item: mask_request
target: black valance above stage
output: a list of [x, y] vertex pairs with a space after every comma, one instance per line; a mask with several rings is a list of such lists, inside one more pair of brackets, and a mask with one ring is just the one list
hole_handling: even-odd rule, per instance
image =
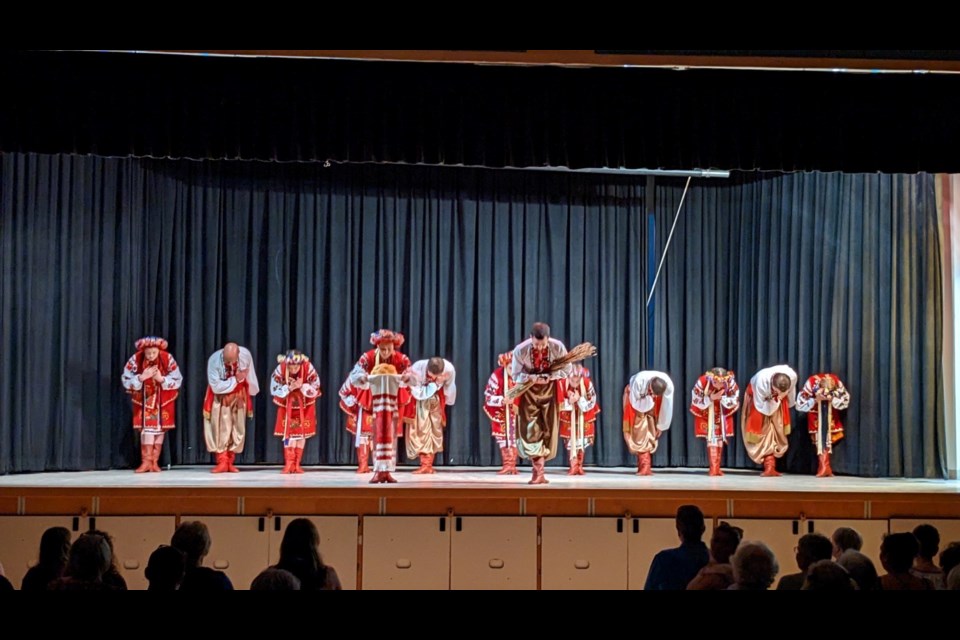
[[955, 142], [960, 136], [960, 78], [954, 75], [608, 68], [504, 67], [449, 64], [207, 57], [120, 53], [20, 51], [0, 54], [0, 151], [130, 157], [318, 162], [367, 162], [492, 167], [524, 167], [797, 170], [904, 173], [960, 171]]

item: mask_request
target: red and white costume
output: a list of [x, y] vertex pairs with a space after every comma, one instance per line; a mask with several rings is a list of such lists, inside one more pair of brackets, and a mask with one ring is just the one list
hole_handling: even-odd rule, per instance
[[[624, 390], [623, 403], [624, 410], [623, 429], [624, 440], [629, 451], [638, 456], [638, 475], [652, 475], [652, 454], [656, 451], [661, 433], [669, 429], [672, 423], [674, 386], [669, 376], [663, 372], [653, 371], [642, 371], [632, 376]], [[665, 391], [660, 395], [655, 394], [651, 385], [656, 378], [665, 382]]]
[[518, 412], [519, 398], [513, 400], [508, 411], [504, 395], [508, 389], [514, 385], [509, 370], [512, 359], [512, 352], [507, 352], [498, 357], [499, 367], [492, 372], [487, 382], [484, 395], [484, 411], [491, 421], [491, 433], [496, 440], [501, 453], [502, 461], [502, 467], [497, 473], [501, 475], [514, 475], [518, 473], [516, 469], [518, 454], [516, 443], [516, 424]]
[[569, 475], [585, 475], [583, 468], [584, 453], [586, 448], [593, 444], [595, 437], [595, 424], [597, 415], [600, 411], [595, 390], [589, 369], [574, 363], [571, 370], [571, 376], [559, 382], [562, 401], [560, 405], [560, 437], [565, 439], [570, 462]]
[[567, 364], [556, 370], [551, 370], [552, 365], [559, 359], [566, 356], [568, 352], [563, 342], [550, 337], [543, 348], [536, 348], [531, 338], [514, 347], [511, 364], [511, 377], [516, 384], [524, 384], [533, 379], [538, 380], [519, 397], [517, 431], [517, 445], [520, 456], [531, 460], [533, 467], [533, 477], [529, 484], [547, 484], [544, 468], [545, 462], [555, 458], [559, 449], [559, 407], [563, 399], [560, 394], [560, 381], [568, 376], [571, 366]]
[[[246, 420], [253, 417], [253, 398], [260, 391], [251, 353], [247, 348], [240, 346], [238, 360], [232, 363], [225, 363], [223, 348], [213, 353], [208, 360], [207, 369], [208, 386], [203, 407], [205, 441], [208, 450], [216, 456], [217, 463], [211, 472], [216, 473], [239, 471], [234, 465], [236, 454], [242, 453], [245, 444]], [[236, 375], [241, 371], [246, 371], [246, 378], [239, 382]]]
[[316, 434], [316, 401], [323, 394], [318, 374], [308, 357], [298, 351], [291, 351], [286, 354], [278, 356], [278, 364], [271, 377], [271, 394], [278, 413], [273, 434], [283, 440], [285, 464], [282, 473], [304, 473], [301, 464], [306, 440]]
[[[692, 391], [690, 411], [694, 416], [695, 437], [706, 440], [709, 463], [709, 476], [722, 476], [721, 465], [722, 450], [728, 439], [734, 437], [734, 421], [733, 416], [739, 408], [739, 389], [733, 372], [721, 369], [714, 369], [699, 377]], [[717, 392], [721, 394], [718, 400], [710, 400]]]
[[[820, 373], [809, 377], [797, 397], [796, 410], [808, 413], [808, 430], [812, 441], [818, 450], [818, 466], [817, 477], [826, 477], [833, 476], [830, 458], [834, 444], [844, 437], [844, 429], [840, 411], [847, 409], [850, 403], [850, 394], [838, 377], [831, 373]], [[820, 429], [821, 415], [826, 423], [824, 430]], [[828, 396], [824, 400], [818, 399], [818, 393]]]
[[[131, 398], [133, 406], [133, 428], [140, 432], [142, 462], [135, 472], [160, 472], [159, 461], [165, 432], [175, 428], [175, 402], [182, 384], [182, 376], [179, 366], [167, 349], [167, 340], [156, 337], [145, 337], [136, 342], [136, 353], [127, 361], [122, 374], [121, 381]], [[153, 348], [157, 349], [157, 357], [151, 361], [147, 360], [146, 351]], [[142, 375], [152, 367], [156, 367], [156, 375], [142, 380]]]
[[[791, 430], [790, 410], [796, 403], [796, 395], [797, 373], [787, 365], [778, 365], [761, 370], [754, 375], [745, 392], [744, 399], [744, 409], [741, 424], [745, 446], [748, 456], [755, 462], [764, 466], [762, 476], [769, 477], [781, 475], [775, 469], [776, 459], [784, 455], [789, 447], [787, 438]], [[783, 398], [779, 398], [771, 383], [776, 374], [786, 375], [790, 381], [789, 388]]]
[[435, 455], [443, 450], [443, 432], [447, 423], [446, 408], [453, 405], [456, 400], [457, 390], [455, 382], [456, 371], [452, 363], [444, 359], [444, 368], [441, 375], [443, 382], [437, 383], [438, 377], [428, 370], [429, 360], [421, 360], [412, 364], [408, 371], [408, 385], [412, 399], [405, 407], [404, 420], [406, 427], [405, 440], [407, 459], [420, 459], [420, 468], [412, 473], [419, 474], [428, 474], [435, 473], [433, 465]]
[[[369, 473], [368, 458], [373, 447], [378, 458], [384, 458], [379, 466], [388, 475], [395, 467], [395, 442], [380, 442], [385, 436], [385, 428], [398, 435], [399, 429], [396, 423], [410, 398], [409, 389], [399, 379], [395, 384], [381, 381], [372, 389], [369, 377], [376, 371], [389, 370], [399, 378], [411, 365], [409, 358], [398, 351], [405, 339], [402, 334], [383, 329], [371, 334], [370, 342], [375, 348], [362, 354], [339, 390], [339, 406], [347, 415], [346, 429], [354, 436], [354, 442], [358, 452], [358, 473]], [[395, 349], [389, 357], [381, 358], [379, 347], [383, 342], [391, 342]], [[383, 421], [392, 421], [390, 425], [382, 424], [380, 439], [376, 435], [375, 414], [379, 414]], [[390, 461], [386, 459], [392, 452], [394, 459]]]

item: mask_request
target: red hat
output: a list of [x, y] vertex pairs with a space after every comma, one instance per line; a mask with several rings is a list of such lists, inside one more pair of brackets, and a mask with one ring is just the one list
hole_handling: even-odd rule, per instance
[[151, 347], [156, 347], [166, 352], [169, 343], [163, 338], [152, 336], [144, 337], [136, 341], [135, 346], [138, 352]]
[[395, 348], [399, 348], [405, 341], [403, 334], [386, 329], [380, 329], [380, 330], [371, 334], [370, 339], [370, 343], [375, 346], [379, 346], [380, 343], [385, 342], [390, 342], [394, 344]]
[[498, 362], [499, 366], [506, 366], [512, 362], [513, 354], [512, 350], [507, 352], [503, 353], [498, 356]]

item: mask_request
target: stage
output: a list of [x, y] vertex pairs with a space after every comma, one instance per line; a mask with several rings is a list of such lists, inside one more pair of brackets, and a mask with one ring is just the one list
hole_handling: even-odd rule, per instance
[[710, 478], [704, 469], [657, 469], [652, 477], [637, 477], [633, 468], [586, 468], [586, 476], [567, 477], [565, 467], [547, 468], [548, 485], [530, 486], [530, 467], [522, 467], [520, 476], [499, 476], [496, 468], [459, 467], [439, 468], [435, 475], [412, 475], [413, 466], [402, 466], [394, 474], [397, 484], [368, 484], [372, 474], [358, 475], [353, 467], [308, 467], [303, 475], [281, 475], [279, 466], [248, 466], [233, 474], [210, 474], [210, 466], [183, 466], [157, 473], [134, 474], [131, 470], [24, 474], [0, 477], [0, 558], [12, 579], [18, 580], [35, 555], [37, 541], [47, 526], [66, 526], [76, 532], [99, 527], [113, 534], [124, 575], [132, 588], [146, 588], [142, 570], [151, 551], [168, 540], [179, 522], [198, 519], [208, 524], [214, 543], [207, 565], [226, 570], [237, 587], [246, 588], [261, 569], [274, 562], [285, 525], [294, 517], [311, 517], [321, 533], [324, 557], [337, 568], [346, 589], [642, 589], [653, 554], [677, 543], [674, 517], [680, 504], [696, 504], [706, 514], [708, 532], [722, 519], [744, 529], [746, 538], [766, 541], [789, 572], [799, 536], [812, 531], [829, 533], [841, 526], [853, 526], [864, 536], [864, 551], [878, 562], [880, 541], [890, 531], [908, 531], [921, 522], [934, 523], [946, 542], [960, 538], [960, 481], [796, 476], [762, 479], [756, 471], [725, 471], [726, 476]]
[[316, 514], [323, 515], [504, 515], [665, 517], [674, 515], [677, 506], [688, 503], [698, 504], [706, 515], [721, 518], [845, 518], [868, 519], [904, 517], [960, 518], [960, 480], [880, 479], [840, 476], [829, 478], [785, 474], [778, 478], [763, 478], [755, 471], [726, 471], [723, 477], [710, 478], [703, 469], [657, 469], [652, 477], [638, 477], [631, 468], [588, 469], [585, 476], [569, 477], [563, 467], [547, 468], [548, 485], [528, 486], [531, 470], [522, 466], [520, 476], [497, 476], [496, 468], [458, 467], [438, 468], [435, 475], [413, 475], [414, 466], [401, 466], [395, 474], [397, 484], [368, 484], [372, 474], [357, 474], [353, 467], [308, 467], [303, 475], [282, 475], [278, 466], [249, 466], [234, 474], [210, 474], [210, 466], [183, 466], [157, 473], [136, 474], [129, 470], [24, 474], [0, 476], [0, 515], [84, 514], [89, 515], [145, 515], [199, 513], [222, 515]]

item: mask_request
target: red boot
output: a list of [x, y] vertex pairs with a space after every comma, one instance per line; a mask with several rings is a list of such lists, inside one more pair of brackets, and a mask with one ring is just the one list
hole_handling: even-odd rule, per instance
[[151, 471], [152, 463], [152, 453], [153, 445], [141, 444], [141, 464], [135, 471], [135, 473], [142, 473]]
[[433, 467], [434, 454], [429, 454], [421, 453], [419, 455], [420, 463], [420, 467], [412, 472], [414, 474], [435, 474]]
[[722, 448], [718, 446], [708, 446], [709, 466], [709, 476], [722, 476], [724, 475], [721, 469], [721, 464]]
[[162, 440], [160, 443], [156, 442], [152, 445], [151, 460], [151, 465], [150, 472], [160, 472], [161, 469], [158, 463], [162, 449], [163, 444]]
[[367, 443], [362, 443], [357, 447], [358, 465], [357, 473], [366, 473], [370, 472], [369, 462], [370, 452], [370, 447]]
[[834, 477], [831, 466], [831, 453], [825, 452], [819, 456], [819, 463], [818, 470], [815, 477]]
[[570, 463], [570, 468], [566, 474], [570, 476], [585, 475], [583, 469], [584, 450], [581, 449], [577, 451], [576, 455]]
[[528, 484], [534, 485], [545, 484], [549, 484], [549, 481], [545, 478], [544, 459], [542, 456], [532, 458], [531, 460], [533, 468], [533, 476]]
[[652, 468], [652, 454], [648, 452], [638, 454], [638, 468], [637, 475], [646, 476], [653, 475]]
[[502, 460], [502, 464], [501, 469], [497, 471], [497, 475], [505, 475], [509, 474], [509, 469], [510, 451], [511, 447], [501, 447], [500, 450]]
[[284, 455], [284, 466], [281, 472], [283, 474], [290, 474], [294, 473], [295, 461], [295, 449], [292, 447], [284, 447], [283, 453]]
[[763, 458], [763, 472], [761, 473], [761, 477], [780, 477], [782, 474], [776, 471], [776, 458], [772, 455], [768, 455]]
[[215, 454], [217, 462], [216, 466], [212, 469], [211, 473], [223, 473], [229, 471], [229, 465], [228, 456], [227, 452], [220, 452]]
[[505, 447], [501, 449], [501, 453], [503, 460], [502, 468], [496, 473], [499, 475], [517, 475], [518, 473], [516, 465], [517, 465], [518, 452], [516, 447]]
[[517, 469], [519, 458], [519, 452], [516, 446], [510, 448], [510, 469], [507, 475], [519, 475], [519, 471]]
[[303, 474], [304, 470], [301, 465], [301, 463], [304, 451], [304, 448], [294, 448], [293, 473], [298, 474]]
[[239, 470], [234, 464], [236, 453], [232, 451], [225, 452], [227, 455], [228, 471], [232, 473], [238, 473]]
[[574, 456], [573, 459], [569, 460], [570, 465], [567, 474], [569, 476], [574, 476], [579, 475], [578, 470], [578, 456]]

